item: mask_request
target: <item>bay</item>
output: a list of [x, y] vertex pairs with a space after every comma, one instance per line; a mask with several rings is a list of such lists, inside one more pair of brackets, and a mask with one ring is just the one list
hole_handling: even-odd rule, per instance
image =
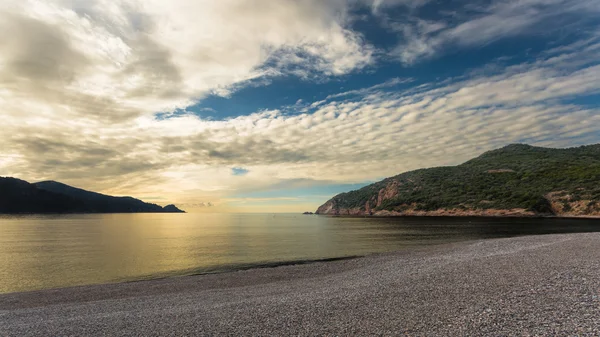
[[242, 214], [190, 213], [186, 214], [95, 214], [0, 216], [0, 293], [24, 291], [102, 283], [119, 282], [175, 276], [229, 271], [259, 266], [272, 266], [277, 264], [364, 255], [430, 245], [470, 240], [540, 234], [600, 231], [600, 219], [460, 218], [407, 217], [401, 218], [359, 218], [290, 214]]

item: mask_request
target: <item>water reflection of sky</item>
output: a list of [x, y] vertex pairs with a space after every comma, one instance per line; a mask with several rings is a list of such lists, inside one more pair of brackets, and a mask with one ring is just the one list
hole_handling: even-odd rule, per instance
[[600, 220], [587, 219], [488, 219], [466, 218], [353, 218], [310, 216], [295, 214], [216, 214], [124, 214], [0, 217], [0, 293], [27, 290], [119, 281], [226, 270], [237, 267], [274, 262], [318, 259], [369, 254], [419, 246], [476, 239], [547, 233], [593, 231], [600, 230]]

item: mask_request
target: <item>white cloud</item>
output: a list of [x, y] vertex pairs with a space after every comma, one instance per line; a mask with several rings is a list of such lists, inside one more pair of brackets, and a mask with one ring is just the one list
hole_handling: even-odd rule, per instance
[[[600, 86], [599, 43], [595, 40], [551, 51], [546, 59], [507, 68], [490, 74], [483, 71], [474, 78], [426, 84], [399, 93], [389, 89], [410, 79], [393, 79], [376, 86], [335, 94], [316, 102], [300, 101], [297, 109], [312, 109], [311, 113], [290, 114], [280, 110], [263, 111], [226, 120], [208, 120], [185, 114], [162, 120], [154, 118], [154, 112], [184, 108], [210, 91], [226, 95], [240, 86], [284, 73], [332, 76], [360, 69], [371, 62], [371, 50], [358, 34], [346, 30], [346, 3], [342, 1], [279, 1], [71, 2], [52, 2], [3, 2], [0, 6], [0, 29], [8, 34], [0, 35], [0, 105], [2, 109], [0, 173], [30, 180], [54, 179], [107, 193], [158, 196], [170, 201], [191, 204], [213, 202], [216, 207], [240, 191], [253, 191], [290, 181], [360, 182], [388, 176], [419, 167], [458, 163], [480, 152], [519, 140], [541, 145], [567, 146], [600, 141], [600, 111], [563, 101], [580, 95], [597, 93]], [[442, 34], [459, 30], [421, 21], [419, 33]], [[231, 167], [247, 168], [247, 175], [232, 177]]]
[[[392, 78], [384, 82], [370, 87], [359, 89], [328, 95], [326, 98], [326, 100], [348, 96], [359, 95], [366, 95], [375, 92], [380, 89], [392, 87], [397, 85], [409, 83], [415, 80], [411, 78]], [[311, 104], [311, 108], [317, 106], [325, 102], [326, 101], [319, 101]]]
[[429, 2], [429, 0], [368, 0], [364, 3], [370, 4], [372, 9], [373, 13], [378, 14], [382, 13], [386, 9], [400, 5], [412, 9], [414, 9], [422, 6]]
[[11, 0], [0, 6], [0, 28], [4, 33], [0, 39], [2, 50], [0, 54], [0, 84], [16, 96], [22, 95], [55, 107], [68, 104], [69, 115], [103, 119], [130, 119], [141, 115], [183, 108], [211, 92], [226, 96], [241, 85], [251, 84], [262, 78], [297, 72], [310, 76], [335, 76], [357, 70], [372, 62], [372, 49], [358, 34], [347, 29], [347, 4], [343, 1], [288, 1], [246, 0], [200, 1], [184, 0], [166, 1], [63, 1]]
[[[541, 34], [546, 34], [550, 31], [566, 30], [569, 25], [594, 20], [600, 12], [600, 7], [597, 1], [593, 0], [498, 0], [486, 5], [478, 5], [470, 2], [466, 3], [465, 8], [453, 12], [436, 21], [425, 20], [414, 14], [410, 14], [400, 20], [382, 15], [384, 24], [390, 29], [399, 33], [402, 37], [402, 42], [390, 53], [399, 58], [405, 65], [415, 63], [443, 52], [447, 49], [485, 45], [501, 38], [519, 35], [530, 36]], [[465, 15], [467, 9], [478, 14]]]
[[[126, 191], [135, 195], [165, 195], [174, 201], [187, 203], [227, 201], [228, 196], [244, 191], [255, 191], [286, 181], [360, 182], [392, 175], [415, 168], [459, 163], [483, 151], [520, 141], [547, 146], [568, 146], [600, 141], [600, 111], [564, 101], [581, 95], [600, 94], [600, 66], [592, 63], [581, 69], [570, 66], [582, 55], [575, 53], [551, 55], [548, 59], [507, 68], [492, 75], [487, 74], [453, 83], [429, 84], [404, 92], [390, 91], [387, 83], [357, 91], [359, 99], [338, 95], [314, 105], [315, 112], [290, 115], [277, 110], [264, 111], [227, 120], [211, 121], [188, 115], [159, 120], [144, 116], [118, 122], [93, 119], [51, 119], [56, 110], [36, 101], [14, 101], [7, 91], [0, 94], [0, 104], [13, 114], [5, 116], [2, 136], [3, 154], [0, 168], [4, 174], [31, 179], [55, 179], [116, 194]], [[232, 179], [231, 167], [244, 167], [249, 173]], [[597, 51], [595, 55], [582, 54], [597, 59], [599, 49], [590, 48]], [[36, 115], [26, 115], [27, 111], [36, 111]]]

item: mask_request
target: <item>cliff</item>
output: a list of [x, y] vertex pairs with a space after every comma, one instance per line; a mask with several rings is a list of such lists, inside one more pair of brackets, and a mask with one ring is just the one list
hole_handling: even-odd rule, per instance
[[564, 149], [552, 149], [519, 144], [513, 144], [500, 149], [487, 152], [458, 166], [440, 167], [411, 171], [389, 178], [357, 190], [337, 195], [318, 208], [316, 214], [341, 215], [401, 216], [405, 215], [428, 216], [600, 216], [600, 144]]
[[147, 203], [131, 197], [116, 197], [88, 191], [53, 181], [48, 181], [32, 184], [19, 179], [7, 177], [0, 177], [0, 214], [42, 213], [138, 213], [142, 212], [151, 213], [179, 213], [184, 212], [173, 205], [163, 207], [155, 204]]

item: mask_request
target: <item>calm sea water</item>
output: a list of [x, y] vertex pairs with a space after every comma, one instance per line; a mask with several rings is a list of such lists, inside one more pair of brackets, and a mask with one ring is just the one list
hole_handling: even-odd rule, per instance
[[476, 239], [550, 233], [600, 231], [600, 220], [536, 219], [419, 218], [351, 218], [312, 216], [292, 214], [104, 214], [100, 215], [72, 215], [0, 217], [0, 293], [100, 283], [115, 282], [181, 275], [224, 271], [263, 264], [362, 255], [428, 245]]

